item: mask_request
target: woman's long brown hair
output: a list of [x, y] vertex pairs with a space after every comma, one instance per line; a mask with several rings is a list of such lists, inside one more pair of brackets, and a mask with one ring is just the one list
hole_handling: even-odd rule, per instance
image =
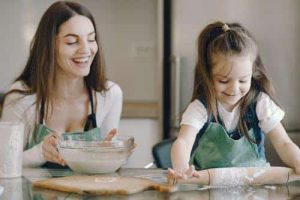
[[213, 56], [220, 54], [225, 56], [240, 55], [251, 55], [253, 59], [253, 74], [251, 80], [251, 86], [249, 92], [240, 100], [241, 106], [241, 111], [237, 129], [250, 140], [256, 142], [249, 136], [247, 124], [244, 118], [246, 112], [251, 103], [256, 102], [259, 92], [266, 92], [275, 102], [274, 91], [273, 87], [267, 75], [265, 66], [263, 64], [260, 55], [258, 54], [257, 45], [254, 38], [251, 35], [244, 27], [237, 23], [230, 23], [226, 25], [230, 28], [224, 29], [225, 22], [216, 22], [206, 26], [204, 30], [200, 34], [198, 38], [198, 55], [195, 69], [194, 82], [192, 101], [199, 99], [204, 101], [207, 105], [208, 116], [213, 116], [218, 121], [218, 115], [216, 103], [216, 98], [213, 80], [212, 67], [213, 69]]
[[55, 79], [56, 69], [55, 44], [56, 37], [59, 31], [60, 26], [72, 17], [76, 15], [81, 15], [90, 19], [94, 27], [96, 35], [95, 39], [98, 45], [98, 50], [94, 58], [90, 68], [90, 73], [84, 78], [86, 86], [100, 92], [107, 90], [106, 85], [106, 80], [103, 55], [101, 45], [98, 38], [95, 21], [92, 15], [86, 7], [74, 2], [70, 2], [58, 1], [50, 6], [43, 15], [40, 21], [37, 29], [30, 46], [30, 53], [25, 68], [21, 74], [16, 78], [15, 82], [20, 81], [25, 84], [27, 89], [23, 90], [14, 89], [7, 92], [5, 96], [14, 93], [18, 93], [24, 95], [36, 94], [36, 112], [38, 117], [39, 107], [43, 101], [45, 104], [45, 113], [48, 113], [51, 102], [51, 92], [53, 89], [53, 84]]

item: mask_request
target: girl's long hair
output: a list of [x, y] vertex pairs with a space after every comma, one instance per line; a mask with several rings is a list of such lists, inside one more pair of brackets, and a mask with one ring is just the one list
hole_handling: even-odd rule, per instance
[[212, 68], [213, 66], [213, 56], [218, 55], [230, 56], [235, 55], [250, 55], [253, 60], [253, 69], [252, 67], [253, 74], [251, 80], [251, 86], [249, 92], [240, 100], [241, 106], [240, 119], [239, 117], [238, 128], [239, 132], [246, 136], [246, 138], [256, 143], [250, 136], [249, 137], [247, 124], [244, 117], [250, 104], [256, 101], [260, 92], [266, 92], [275, 102], [274, 89], [267, 75], [265, 66], [263, 64], [260, 56], [258, 53], [256, 41], [244, 27], [237, 23], [230, 23], [226, 24], [222, 22], [216, 22], [206, 26], [204, 30], [200, 34], [198, 38], [198, 55], [195, 69], [194, 82], [192, 101], [199, 99], [204, 101], [207, 105], [208, 116], [213, 116], [218, 121], [218, 115], [216, 98], [213, 80]]
[[25, 68], [21, 74], [16, 78], [15, 82], [20, 81], [26, 85], [26, 89], [22, 90], [14, 89], [9, 91], [4, 95], [6, 96], [12, 93], [18, 93], [24, 95], [36, 94], [36, 113], [39, 114], [39, 106], [42, 102], [45, 103], [45, 113], [48, 113], [51, 102], [51, 92], [53, 89], [56, 71], [55, 41], [61, 25], [71, 18], [76, 15], [81, 15], [90, 19], [94, 27], [96, 35], [95, 39], [98, 45], [98, 50], [94, 58], [90, 68], [90, 73], [84, 78], [86, 86], [92, 89], [100, 92], [107, 91], [106, 84], [106, 80], [103, 54], [97, 33], [95, 21], [92, 15], [88, 9], [78, 3], [72, 2], [58, 1], [51, 5], [42, 16], [37, 29], [30, 46], [30, 53]]

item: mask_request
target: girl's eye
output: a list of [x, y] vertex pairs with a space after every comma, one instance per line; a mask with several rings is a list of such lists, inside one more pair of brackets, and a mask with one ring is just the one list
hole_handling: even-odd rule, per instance
[[247, 80], [241, 80], [238, 82], [243, 83], [247, 83], [249, 81]]
[[228, 80], [220, 80], [218, 81], [222, 84], [225, 84], [229, 82]]

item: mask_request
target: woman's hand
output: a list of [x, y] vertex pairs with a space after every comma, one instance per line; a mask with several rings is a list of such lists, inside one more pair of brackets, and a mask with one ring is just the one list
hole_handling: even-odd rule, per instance
[[[117, 133], [117, 129], [112, 129], [109, 133], [104, 140], [105, 141], [111, 141], [113, 138]], [[132, 154], [137, 145], [135, 142], [133, 146], [130, 150], [130, 156]]]
[[43, 155], [46, 160], [50, 162], [57, 163], [63, 166], [67, 165], [60, 155], [57, 148], [58, 140], [59, 135], [55, 133], [51, 133], [44, 138], [42, 147]]
[[112, 129], [108, 134], [104, 140], [105, 141], [111, 141], [113, 138], [117, 133], [117, 129]]

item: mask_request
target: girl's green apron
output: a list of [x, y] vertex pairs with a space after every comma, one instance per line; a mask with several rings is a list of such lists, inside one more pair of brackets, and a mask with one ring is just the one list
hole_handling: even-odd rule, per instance
[[[250, 128], [248, 132], [251, 137], [256, 140], [257, 144], [254, 143], [248, 140], [245, 136], [241, 136], [237, 131], [230, 133], [227, 132], [221, 124], [209, 120], [206, 124], [203, 130], [199, 132], [196, 138], [191, 155], [190, 164], [193, 164], [197, 170], [201, 170], [211, 168], [236, 167], [245, 167], [266, 166], [270, 166], [266, 161], [264, 151], [264, 136], [261, 130], [258, 126], [258, 121], [255, 110], [256, 104], [250, 107], [246, 114], [246, 121], [250, 123], [248, 126]], [[239, 135], [239, 137], [235, 136]]]
[[[91, 112], [93, 112], [89, 115], [86, 123], [83, 132], [79, 132], [63, 133], [64, 134], [71, 134], [75, 136], [79, 134], [84, 136], [84, 140], [90, 141], [91, 140], [101, 140], [103, 139], [100, 132], [100, 128], [98, 127], [97, 126], [96, 116], [94, 112], [94, 105], [93, 100], [92, 91], [89, 87], [88, 90], [89, 98], [91, 105]], [[43, 124], [44, 114], [44, 103], [42, 100], [40, 111], [40, 119], [29, 142], [26, 148], [27, 149], [29, 149], [43, 141], [44, 137], [45, 137], [49, 134], [54, 132]], [[47, 167], [52, 168], [63, 167], [55, 163], [47, 162], [41, 167]]]

